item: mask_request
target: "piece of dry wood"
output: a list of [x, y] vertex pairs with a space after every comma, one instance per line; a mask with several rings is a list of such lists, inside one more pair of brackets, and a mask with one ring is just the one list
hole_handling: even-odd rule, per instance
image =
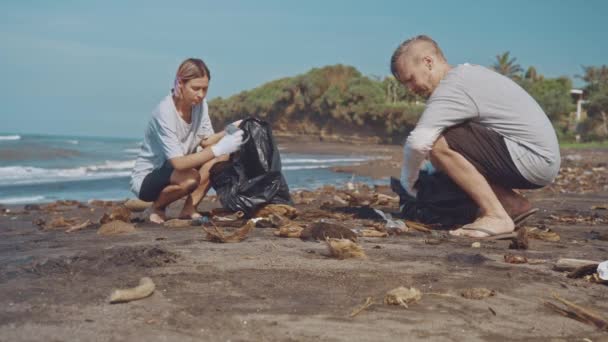
[[580, 321], [580, 322], [596, 326], [599, 329], [606, 331], [608, 331], [608, 320], [601, 317], [597, 313], [560, 297], [554, 293], [553, 298], [564, 305], [566, 306], [563, 308], [554, 303], [547, 301], [544, 302], [545, 305], [551, 309], [567, 317]]
[[127, 302], [131, 301], [145, 298], [149, 296], [153, 293], [155, 289], [155, 285], [153, 281], [148, 277], [141, 278], [138, 286], [132, 288], [126, 289], [118, 289], [113, 291], [110, 298], [110, 303], [116, 303]]
[[595, 261], [580, 259], [560, 258], [556, 263], [553, 268], [556, 271], [572, 271], [576, 268], [593, 264], [599, 264], [599, 262]]
[[374, 304], [373, 299], [372, 297], [367, 297], [364, 303], [356, 308], [351, 312], [350, 317], [354, 317], [363, 311], [370, 307]]
[[406, 220], [403, 222], [405, 222], [407, 227], [421, 232], [429, 233], [433, 230], [427, 226], [413, 221]]
[[65, 232], [67, 233], [71, 233], [85, 228], [92, 224], [90, 220], [86, 220], [86, 221], [80, 224], [69, 227]]

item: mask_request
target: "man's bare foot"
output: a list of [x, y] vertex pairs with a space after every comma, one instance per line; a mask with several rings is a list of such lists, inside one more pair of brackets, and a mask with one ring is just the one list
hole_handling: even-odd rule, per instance
[[155, 209], [153, 209], [152, 212], [149, 217], [150, 222], [158, 224], [161, 224], [165, 222], [166, 218], [165, 214], [165, 210]]
[[[514, 224], [511, 218], [507, 217], [485, 216], [479, 218], [475, 221], [462, 227], [462, 228], [450, 231], [450, 234], [454, 236], [460, 236], [476, 238], [482, 238], [494, 235], [509, 233], [514, 232]], [[484, 230], [482, 231], [474, 230], [478, 228]], [[491, 235], [483, 231], [485, 231], [493, 233]], [[469, 228], [467, 229], [461, 229], [463, 228]]]

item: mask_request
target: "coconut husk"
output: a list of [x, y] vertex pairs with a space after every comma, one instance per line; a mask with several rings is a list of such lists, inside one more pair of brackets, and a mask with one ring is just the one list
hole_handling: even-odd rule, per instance
[[303, 227], [295, 223], [291, 222], [291, 223], [281, 227], [273, 233], [274, 235], [279, 237], [296, 238], [300, 238], [302, 233], [304, 229]]
[[550, 229], [542, 229], [535, 227], [525, 227], [527, 231], [527, 234], [529, 238], [534, 239], [552, 242], [559, 242], [560, 240], [560, 235]]
[[352, 241], [348, 239], [325, 239], [331, 256], [341, 260], [351, 258], [366, 258], [366, 255], [361, 246]]
[[223, 230], [213, 224], [213, 230], [207, 228], [203, 226], [203, 230], [207, 233], [206, 240], [211, 242], [220, 243], [235, 243], [243, 241], [254, 228], [256, 220], [251, 218], [245, 225], [238, 229], [232, 234], [225, 234]]
[[104, 213], [99, 222], [100, 224], [104, 224], [109, 222], [118, 220], [123, 222], [130, 223], [131, 221], [130, 216], [131, 218], [131, 212], [128, 208], [123, 205], [119, 205], [110, 208], [110, 213]]
[[356, 234], [351, 230], [346, 227], [339, 224], [322, 221], [318, 221], [313, 223], [304, 229], [301, 234], [301, 240], [312, 240], [323, 241], [329, 238], [340, 239], [349, 239], [353, 241], [357, 240]]
[[130, 199], [123, 203], [125, 207], [133, 212], [140, 212], [144, 211], [150, 207], [151, 207], [152, 203], [153, 202], [147, 202], [137, 199]]
[[528, 262], [528, 260], [525, 256], [521, 256], [508, 253], [504, 255], [504, 261], [508, 263], [515, 264], [523, 264]]
[[509, 249], [523, 250], [527, 250], [529, 247], [529, 240], [527, 230], [526, 228], [522, 227], [522, 228], [518, 230], [516, 238], [512, 240], [509, 246]]
[[263, 207], [256, 212], [253, 216], [256, 217], [266, 217], [272, 214], [282, 216], [289, 219], [295, 219], [298, 215], [297, 209], [291, 206], [283, 204], [270, 204]]
[[486, 288], [467, 288], [469, 289], [462, 290], [460, 294], [464, 298], [469, 299], [480, 300], [489, 297], [495, 296], [496, 293], [495, 290], [491, 290]]
[[399, 305], [408, 308], [408, 304], [412, 304], [422, 299], [422, 292], [416, 288], [412, 287], [408, 288], [401, 286], [390, 291], [386, 294], [384, 299], [384, 303], [388, 305]]
[[153, 281], [148, 277], [144, 277], [140, 279], [139, 285], [133, 288], [125, 289], [118, 289], [113, 291], [110, 297], [110, 303], [116, 303], [127, 302], [131, 301], [145, 298], [149, 296], [153, 293], [155, 289], [155, 285]]
[[78, 223], [78, 219], [77, 218], [73, 218], [67, 219], [62, 216], [56, 216], [51, 219], [51, 221], [47, 222], [41, 219], [40, 220], [36, 220], [35, 223], [42, 227], [44, 230], [70, 227], [77, 224]]
[[134, 225], [118, 220], [108, 222], [104, 224], [98, 229], [97, 233], [98, 235], [107, 236], [114, 235], [127, 234], [135, 232], [136, 230]]

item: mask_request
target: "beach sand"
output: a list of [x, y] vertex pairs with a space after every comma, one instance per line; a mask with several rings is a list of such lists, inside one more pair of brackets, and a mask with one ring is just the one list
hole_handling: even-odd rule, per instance
[[[51, 206], [11, 206], [0, 210], [0, 341], [58, 340], [135, 341], [375, 341], [429, 339], [437, 341], [572, 340], [599, 340], [607, 336], [594, 327], [559, 315], [542, 304], [553, 293], [595, 311], [608, 318], [608, 286], [581, 279], [569, 279], [564, 272], [553, 271], [553, 265], [560, 257], [602, 261], [608, 258], [608, 210], [599, 208], [608, 204], [608, 152], [600, 150], [566, 150], [559, 183], [545, 189], [525, 193], [542, 210], [527, 223], [528, 228], [550, 229], [561, 236], [558, 242], [530, 239], [529, 250], [509, 250], [509, 241], [481, 242], [479, 248], [472, 248], [472, 240], [451, 238], [442, 231], [427, 233], [415, 230], [383, 238], [358, 238], [367, 258], [340, 260], [329, 258], [326, 243], [276, 237], [273, 228], [256, 228], [243, 242], [223, 244], [208, 242], [201, 227], [169, 228], [141, 221], [142, 213], [131, 214], [136, 231], [125, 235], [98, 236], [99, 220], [115, 203], [87, 203]], [[322, 218], [339, 221], [351, 229], [377, 225], [379, 221], [357, 218], [331, 200], [344, 190], [328, 188], [293, 195], [300, 216], [294, 220], [305, 225]], [[365, 153], [391, 156], [385, 161], [347, 168], [342, 171], [381, 177], [398, 174], [400, 147], [368, 146]], [[127, 303], [109, 304], [112, 289], [137, 286], [141, 277], [150, 277], [157, 286], [151, 297]], [[414, 287], [423, 292], [421, 300], [405, 307], [382, 304], [385, 293], [400, 286]], [[65, 233], [65, 228], [42, 229], [35, 223], [61, 216], [79, 223], [89, 219], [95, 224], [72, 233]], [[478, 300], [461, 297], [462, 290], [479, 287], [496, 291], [494, 296]], [[329, 153], [361, 153], [361, 147], [342, 145], [331, 149], [321, 143], [318, 148]], [[505, 263], [504, 255], [510, 253], [536, 262], [522, 264]], [[362, 196], [377, 193], [392, 195], [386, 186], [375, 189], [360, 188]], [[354, 317], [349, 314], [372, 296], [374, 304]], [[216, 223], [230, 232], [246, 222]], [[373, 206], [386, 211], [398, 211], [396, 203]], [[203, 212], [219, 206], [206, 200], [199, 208]], [[174, 204], [168, 212], [174, 216], [178, 208]]]

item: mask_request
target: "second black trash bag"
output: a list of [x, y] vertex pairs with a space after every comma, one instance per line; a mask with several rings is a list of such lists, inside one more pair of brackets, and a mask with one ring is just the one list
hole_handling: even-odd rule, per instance
[[391, 178], [391, 189], [400, 196], [400, 209], [402, 218], [427, 224], [438, 224], [445, 227], [452, 227], [458, 225], [466, 224], [474, 221], [478, 213], [478, 207], [474, 201], [444, 173], [438, 172], [430, 174], [425, 171], [421, 171], [416, 185], [417, 191], [417, 196], [413, 197], [406, 192], [399, 180], [395, 178]]
[[279, 151], [274, 139], [270, 125], [266, 122], [255, 118], [247, 118], [238, 127], [244, 131], [244, 142], [239, 152], [232, 154], [229, 161], [218, 163], [211, 168], [210, 173], [211, 184], [215, 190], [222, 205], [225, 209], [244, 212], [247, 217], [251, 217], [258, 209], [267, 204], [292, 204], [287, 183], [281, 171], [281, 161]]

